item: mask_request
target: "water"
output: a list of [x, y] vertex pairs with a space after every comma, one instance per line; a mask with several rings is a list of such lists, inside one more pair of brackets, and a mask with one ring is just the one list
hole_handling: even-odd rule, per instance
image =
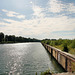
[[39, 75], [41, 72], [45, 72], [44, 71], [49, 69], [54, 72], [62, 72], [64, 71], [58, 64], [50, 55], [45, 49], [42, 45], [41, 43], [17, 43], [13, 44], [0, 44], [0, 75], [35, 75], [36, 71]]

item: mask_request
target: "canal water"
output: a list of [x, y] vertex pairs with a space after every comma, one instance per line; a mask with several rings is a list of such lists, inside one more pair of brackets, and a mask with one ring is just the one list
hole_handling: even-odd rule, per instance
[[0, 44], [0, 75], [35, 75], [36, 71], [38, 75], [40, 75], [40, 73], [45, 71], [49, 69], [54, 72], [62, 72], [64, 71], [54, 59], [54, 58], [51, 57], [51, 56], [45, 49], [42, 45], [41, 43], [17, 43], [13, 44]]

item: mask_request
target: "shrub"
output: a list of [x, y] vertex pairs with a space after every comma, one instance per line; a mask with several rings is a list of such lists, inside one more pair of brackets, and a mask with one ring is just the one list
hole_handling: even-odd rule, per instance
[[41, 74], [39, 75], [52, 75], [50, 72], [50, 70], [46, 70], [45, 72], [41, 72]]
[[73, 40], [71, 46], [73, 48], [75, 48], [75, 40]]
[[63, 47], [63, 51], [68, 52], [69, 52], [69, 50], [66, 43], [64, 43]]

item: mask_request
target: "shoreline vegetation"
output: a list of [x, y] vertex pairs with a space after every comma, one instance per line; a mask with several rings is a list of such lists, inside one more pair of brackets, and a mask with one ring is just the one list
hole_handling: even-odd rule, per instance
[[[51, 69], [49, 69], [45, 71], [40, 73], [40, 75], [50, 75], [55, 74], [49, 70]], [[38, 75], [37, 71], [35, 74], [36, 75]]]
[[[5, 44], [14, 43], [18, 43], [31, 42], [39, 42], [47, 44], [57, 48], [61, 50], [69, 53], [75, 55], [75, 39], [69, 40], [71, 39], [57, 39], [59, 40], [53, 39], [46, 39], [40, 40], [33, 38], [34, 39], [30, 38], [26, 38], [21, 36], [17, 36], [17, 37], [14, 35], [4, 35], [4, 33], [0, 32], [0, 44]], [[43, 72], [42, 71], [40, 75], [50, 75], [53, 73], [49, 71], [51, 70], [46, 70], [48, 71]], [[38, 75], [36, 71], [35, 75]]]
[[13, 43], [19, 43], [32, 42], [41, 42], [52, 46], [61, 50], [69, 53], [75, 55], [75, 39], [70, 40], [72, 39], [63, 39], [61, 38], [57, 40], [58, 39], [45, 39], [41, 40], [33, 38], [26, 38], [21, 36], [9, 35], [4, 35], [4, 33], [2, 32], [0, 32], [0, 44], [4, 44]]
[[59, 40], [53, 39], [45, 39], [41, 41], [41, 42], [49, 45], [59, 49], [61, 50], [69, 53], [75, 55], [75, 39], [69, 40], [71, 39], [57, 39]]
[[40, 42], [40, 40], [33, 38], [26, 38], [21, 36], [9, 35], [4, 35], [4, 33], [0, 32], [0, 44], [4, 44], [13, 43], [17, 43], [30, 42]]
[[15, 43], [19, 43], [32, 42], [39, 42], [47, 44], [52, 46], [61, 50], [69, 53], [75, 55], [75, 39], [70, 40], [72, 39], [63, 39], [61, 38], [57, 40], [58, 39], [45, 39], [41, 40], [33, 38], [27, 38], [20, 36], [10, 35], [6, 35], [2, 32], [0, 32], [0, 44], [4, 44]]

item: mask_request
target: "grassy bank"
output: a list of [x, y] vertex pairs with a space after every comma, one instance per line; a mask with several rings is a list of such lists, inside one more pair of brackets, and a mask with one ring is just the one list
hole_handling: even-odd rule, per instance
[[[62, 39], [54, 40], [56, 39], [49, 40], [51, 39], [44, 39], [46, 40], [42, 40], [41, 42], [52, 46], [59, 49], [63, 51], [65, 51], [69, 53], [75, 55], [75, 39], [71, 40], [67, 39]], [[67, 50], [68, 51], [66, 51], [66, 50]]]
[[[52, 75], [54, 73], [49, 70], [47, 70], [43, 72], [42, 71], [40, 75]], [[36, 71], [35, 75], [38, 75]]]

